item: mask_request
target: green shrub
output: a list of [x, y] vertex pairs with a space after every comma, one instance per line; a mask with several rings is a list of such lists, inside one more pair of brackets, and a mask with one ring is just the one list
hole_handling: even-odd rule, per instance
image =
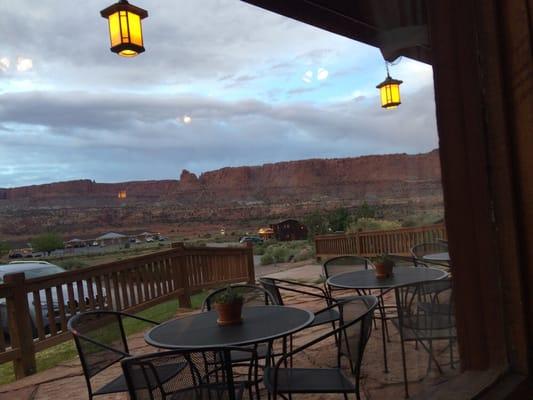
[[279, 246], [274, 246], [271, 253], [273, 258], [275, 262], [280, 263], [288, 261], [290, 254], [287, 248], [282, 246], [283, 245], [277, 245]]
[[368, 231], [379, 230], [391, 230], [401, 228], [401, 225], [398, 221], [380, 220], [373, 218], [360, 218], [355, 222], [351, 224], [348, 228], [348, 232]]
[[57, 265], [67, 270], [74, 270], [83, 268], [88, 266], [89, 265], [85, 262], [79, 259], [75, 258], [70, 258], [72, 259], [67, 259], [59, 261], [53, 262]]
[[268, 253], [266, 253], [262, 255], [260, 260], [262, 265], [267, 265], [272, 264], [274, 263], [274, 259], [272, 255]]

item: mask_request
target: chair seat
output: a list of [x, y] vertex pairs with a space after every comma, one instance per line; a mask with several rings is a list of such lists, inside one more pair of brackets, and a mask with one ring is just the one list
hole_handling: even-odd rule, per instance
[[[430, 318], [426, 318], [420, 317], [415, 319], [420, 320], [425, 318], [426, 322], [417, 321], [416, 323], [412, 321], [406, 323], [403, 327], [403, 339], [407, 341], [422, 340], [439, 340], [455, 338], [456, 336], [456, 331], [455, 326], [451, 326], [448, 318], [439, 318], [434, 316]], [[395, 327], [399, 330], [399, 322], [398, 318], [393, 318], [391, 321]]]
[[[278, 368], [277, 393], [343, 393], [355, 391], [355, 385], [347, 378], [344, 375], [340, 369], [336, 368], [323, 369], [319, 368]], [[274, 392], [274, 384], [273, 380], [275, 370], [272, 368], [266, 368], [264, 376], [264, 384], [269, 392]]]
[[315, 318], [313, 322], [310, 326], [318, 326], [327, 323], [329, 323], [337, 321], [340, 319], [340, 315], [337, 309], [331, 309], [320, 313], [315, 314]]
[[[121, 375], [106, 384], [96, 391], [95, 390], [94, 395], [99, 395], [124, 392], [128, 391], [125, 375]], [[180, 363], [178, 364], [169, 364], [157, 366], [156, 371], [160, 381], [164, 383], [178, 374], [186, 367], [186, 363]], [[144, 376], [141, 376], [142, 372], [137, 370], [132, 377], [132, 382], [145, 382]], [[149, 375], [148, 379], [150, 382], [150, 388], [156, 387], [156, 383], [153, 376]]]
[[424, 302], [419, 302], [417, 305], [418, 308], [423, 311], [429, 314], [436, 315], [434, 314], [447, 315], [451, 315], [452, 311], [451, 308], [451, 304], [447, 303]]

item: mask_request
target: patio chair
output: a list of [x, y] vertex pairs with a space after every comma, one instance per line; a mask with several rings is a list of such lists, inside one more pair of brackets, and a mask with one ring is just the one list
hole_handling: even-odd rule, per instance
[[430, 242], [422, 243], [416, 245], [411, 248], [411, 253], [415, 260], [415, 263], [420, 266], [428, 266], [428, 264], [431, 264], [448, 267], [449, 265], [448, 263], [444, 262], [429, 261], [424, 259], [423, 257], [430, 254], [448, 252], [448, 246], [447, 242], [439, 241], [434, 242]]
[[[240, 400], [245, 392], [247, 382], [257, 375], [257, 362], [250, 362], [246, 371], [234, 371], [231, 355], [235, 350], [249, 352], [250, 360], [257, 360], [253, 350], [245, 350], [228, 347], [220, 347], [197, 350], [173, 350], [123, 359], [121, 363], [126, 380], [129, 394], [132, 400], [158, 399], [187, 400]], [[169, 365], [184, 365], [180, 372], [169, 379], [163, 380], [157, 372]], [[246, 381], [237, 381], [239, 374], [247, 377]]]
[[[106, 395], [128, 391], [125, 377], [122, 374], [95, 390], [92, 381], [94, 377], [124, 358], [130, 356], [128, 345], [124, 329], [123, 318], [129, 318], [155, 325], [159, 323], [133, 315], [114, 311], [90, 311], [76, 315], [68, 320], [68, 330], [72, 333], [80, 359], [88, 390], [89, 398], [100, 395]], [[166, 364], [156, 370], [160, 381], [165, 382], [178, 374], [184, 366], [180, 364]]]
[[394, 263], [394, 267], [413, 267], [426, 266], [421, 263], [417, 263], [417, 261], [415, 257], [410, 256], [406, 256], [394, 254], [387, 254], [386, 257]]
[[[372, 326], [372, 315], [378, 304], [378, 299], [373, 296], [361, 296], [342, 299], [337, 305], [341, 316], [340, 326], [315, 339], [308, 342], [280, 358], [275, 365], [267, 367], [265, 371], [265, 386], [269, 393], [276, 399], [278, 395], [288, 395], [304, 393], [312, 394], [325, 393], [343, 393], [346, 399], [347, 394], [354, 393], [359, 400], [360, 378], [361, 366], [365, 347], [370, 337]], [[337, 348], [336, 366], [332, 368], [285, 368], [287, 358], [291, 358], [309, 348], [332, 337], [338, 337], [340, 344]], [[348, 361], [347, 374], [343, 365], [343, 359]]]
[[327, 323], [334, 323], [339, 320], [340, 316], [336, 307], [331, 307], [334, 303], [334, 302], [323, 288], [317, 286], [294, 281], [268, 277], [261, 277], [259, 282], [265, 290], [269, 292], [276, 302], [276, 304], [285, 305], [282, 294], [282, 292], [288, 292], [306, 296], [323, 301], [323, 307], [319, 311], [315, 312], [315, 318], [310, 327], [321, 325]]
[[[371, 261], [366, 258], [358, 256], [340, 256], [327, 260], [323, 265], [323, 269], [325, 281], [329, 278], [340, 274], [355, 271], [366, 270], [373, 267]], [[325, 283], [325, 287], [329, 296], [333, 298], [333, 292], [340, 294], [346, 294], [348, 290], [331, 287]], [[367, 294], [363, 291], [356, 292], [360, 295]], [[353, 292], [348, 295], [353, 296]]]
[[[279, 305], [274, 297], [266, 290], [259, 286], [246, 284], [230, 285], [236, 292], [243, 296], [243, 307], [271, 305]], [[269, 356], [271, 343], [261, 343], [253, 346], [243, 346], [243, 351], [235, 349], [231, 352], [231, 360], [236, 365], [247, 365], [251, 360], [249, 350], [254, 350], [256, 358], [262, 360]], [[225, 287], [216, 289], [208, 294], [203, 303], [202, 308], [203, 311], [211, 311], [218, 295], [227, 289]], [[256, 387], [257, 396], [259, 399], [259, 379], [250, 382]], [[284, 340], [283, 344], [286, 348], [286, 343]]]
[[406, 361], [405, 342], [412, 341], [420, 344], [428, 354], [428, 372], [433, 362], [441, 373], [441, 367], [434, 353], [433, 341], [448, 341], [450, 360], [450, 364], [453, 369], [453, 344], [456, 338], [455, 323], [453, 312], [453, 294], [450, 278], [438, 281], [428, 281], [400, 286], [394, 289], [396, 300], [398, 317], [392, 320], [393, 325], [399, 330], [400, 336], [405, 398], [409, 397]]

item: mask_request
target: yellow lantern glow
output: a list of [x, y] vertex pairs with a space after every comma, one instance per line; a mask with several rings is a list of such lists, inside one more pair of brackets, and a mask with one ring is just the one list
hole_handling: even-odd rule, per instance
[[118, 199], [126, 199], [127, 195], [127, 194], [126, 190], [122, 190], [118, 192]]
[[127, 0], [120, 0], [119, 2], [101, 11], [101, 16], [108, 19], [111, 45], [111, 51], [125, 57], [133, 57], [145, 51], [143, 44], [142, 27], [141, 20], [148, 16], [148, 12], [141, 8], [129, 4]]
[[401, 104], [400, 91], [399, 85], [403, 83], [403, 81], [391, 78], [387, 71], [387, 77], [383, 82], [375, 87], [380, 90], [381, 106], [386, 109], [392, 109], [397, 108], [397, 106]]

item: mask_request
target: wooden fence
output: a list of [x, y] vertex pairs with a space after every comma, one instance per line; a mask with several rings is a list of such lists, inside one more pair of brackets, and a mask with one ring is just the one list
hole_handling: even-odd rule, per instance
[[447, 239], [446, 230], [444, 224], [410, 228], [403, 228], [385, 231], [370, 231], [345, 234], [320, 235], [315, 237], [316, 255], [318, 259], [328, 259], [336, 256], [357, 254], [366, 257], [370, 257], [380, 255], [385, 253], [406, 255], [410, 253], [410, 249], [415, 245], [421, 243]]
[[91, 310], [116, 310], [128, 312], [136, 312], [173, 298], [178, 298], [181, 307], [191, 307], [190, 295], [202, 290], [230, 283], [255, 281], [252, 247], [228, 248], [186, 247], [180, 243], [174, 243], [172, 249], [138, 257], [54, 275], [27, 280], [22, 273], [6, 275], [0, 289], [0, 323], [5, 333], [0, 335], [0, 364], [13, 361], [16, 379], [35, 373], [35, 353], [72, 338], [66, 328], [68, 319], [76, 313]]

